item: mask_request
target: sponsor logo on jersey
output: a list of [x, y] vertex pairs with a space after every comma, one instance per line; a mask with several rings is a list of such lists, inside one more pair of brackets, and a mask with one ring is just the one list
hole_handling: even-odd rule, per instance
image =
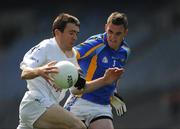
[[39, 60], [33, 57], [30, 58], [38, 63], [39, 61]]
[[108, 60], [106, 56], [102, 59], [102, 62], [107, 64], [108, 62]]
[[125, 58], [120, 58], [112, 57], [113, 60], [119, 61], [123, 63], [124, 61], [125, 63]]

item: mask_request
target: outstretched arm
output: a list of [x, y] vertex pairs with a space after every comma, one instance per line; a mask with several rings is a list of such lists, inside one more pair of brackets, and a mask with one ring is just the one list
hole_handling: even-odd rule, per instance
[[73, 94], [80, 94], [84, 93], [91, 92], [97, 89], [107, 85], [110, 84], [111, 84], [115, 81], [123, 74], [124, 70], [125, 69], [120, 68], [122, 69], [116, 68], [110, 68], [108, 69], [107, 69], [104, 75], [104, 76], [94, 80], [86, 82], [86, 86], [83, 88], [79, 90], [78, 89], [73, 87], [70, 89]]

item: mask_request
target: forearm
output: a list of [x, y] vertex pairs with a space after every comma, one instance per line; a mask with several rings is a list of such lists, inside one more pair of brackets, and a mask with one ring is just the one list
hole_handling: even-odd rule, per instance
[[106, 82], [104, 78], [102, 77], [91, 81], [87, 81], [86, 84], [86, 86], [82, 89], [78, 90], [77, 88], [73, 87], [70, 88], [71, 93], [74, 93], [72, 94], [77, 95], [85, 93], [91, 92], [97, 89], [106, 85]]
[[39, 76], [38, 74], [38, 70], [40, 69], [36, 68], [33, 68], [28, 67], [24, 68], [21, 74], [21, 79], [26, 80], [33, 79]]
[[104, 76], [94, 80], [87, 82], [86, 81], [86, 86], [84, 90], [85, 94], [87, 92], [91, 92], [97, 89], [107, 85], [110, 84], [111, 84], [117, 80], [123, 72], [124, 70], [125, 69], [113, 68], [109, 68], [109, 70], [108, 68], [104, 74]]
[[[91, 92], [97, 89], [107, 85], [110, 84], [111, 84], [117, 80], [120, 76], [123, 73], [124, 69], [114, 68], [109, 68], [109, 70], [108, 68], [104, 74], [104, 76], [94, 80], [87, 82], [86, 81], [85, 87], [80, 88], [82, 87], [78, 88], [83, 90], [80, 90], [73, 88], [73, 90], [71, 90], [73, 94], [77, 94], [76, 93], [80, 94], [84, 93]], [[82, 78], [81, 81], [79, 81], [76, 87], [78, 87], [78, 85], [79, 85], [83, 84], [84, 87], [84, 85], [85, 84], [81, 83], [85, 81], [82, 81], [84, 79]]]
[[103, 77], [90, 81], [87, 81], [86, 83], [86, 87], [84, 88], [84, 92], [87, 93], [87, 92], [91, 92], [104, 86], [107, 85], [106, 82], [105, 78]]

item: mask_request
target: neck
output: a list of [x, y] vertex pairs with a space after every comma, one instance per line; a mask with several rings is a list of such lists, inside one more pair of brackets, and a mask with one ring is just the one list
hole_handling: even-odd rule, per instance
[[55, 37], [55, 39], [57, 43], [57, 44], [62, 51], [65, 52], [66, 50], [66, 49], [60, 41], [61, 40], [57, 40], [59, 39]]
[[70, 50], [65, 47], [55, 36], [55, 39], [59, 47], [68, 58], [71, 58], [73, 55], [72, 49], [70, 49]]

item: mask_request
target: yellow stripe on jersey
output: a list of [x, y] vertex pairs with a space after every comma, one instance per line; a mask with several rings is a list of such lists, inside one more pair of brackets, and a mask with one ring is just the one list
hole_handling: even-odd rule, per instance
[[[79, 57], [78, 59], [86, 57], [89, 55], [95, 50], [99, 47], [104, 45], [104, 43], [102, 43], [92, 48], [88, 51], [87, 51], [83, 57]], [[79, 54], [79, 56], [80, 56], [80, 55]]]
[[80, 54], [76, 49], [76, 54], [77, 52], [76, 57], [77, 60], [80, 59]]
[[91, 60], [89, 67], [87, 71], [86, 77], [86, 81], [91, 81], [95, 71], [97, 67], [97, 55], [93, 56], [93, 58]]

